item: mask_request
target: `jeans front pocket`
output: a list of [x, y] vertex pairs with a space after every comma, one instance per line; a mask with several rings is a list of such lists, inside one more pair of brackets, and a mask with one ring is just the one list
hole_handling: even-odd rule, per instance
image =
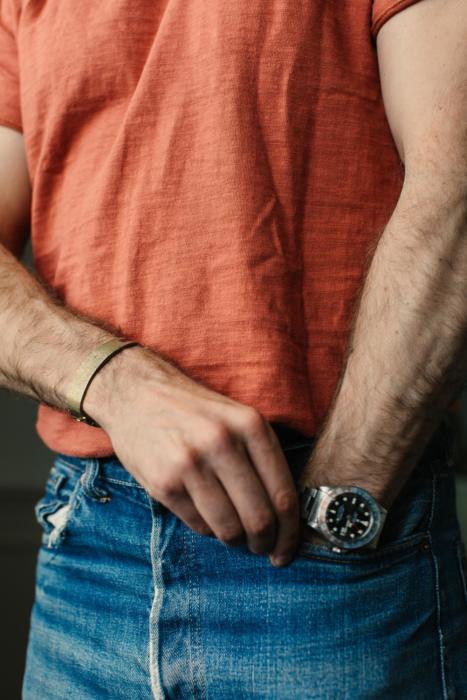
[[340, 553], [333, 551], [331, 545], [309, 543], [301, 540], [297, 556], [307, 559], [318, 558], [326, 558], [335, 563], [368, 562], [387, 558], [392, 558], [409, 550], [415, 551], [419, 548], [426, 550], [430, 548], [430, 526], [432, 518], [434, 502], [435, 474], [432, 463], [423, 462], [413, 471], [389, 509], [376, 549], [360, 549], [344, 551]]

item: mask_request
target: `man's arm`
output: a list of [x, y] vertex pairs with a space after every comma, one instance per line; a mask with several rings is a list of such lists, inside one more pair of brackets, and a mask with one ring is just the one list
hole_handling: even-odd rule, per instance
[[0, 126], [0, 209], [1, 213], [0, 222], [0, 242], [16, 256], [20, 257], [24, 249], [30, 222], [31, 191], [23, 137], [21, 133], [11, 128]]
[[467, 378], [467, 5], [464, 0], [424, 0], [394, 16], [383, 26], [376, 40], [385, 108], [405, 170], [404, 186], [395, 211], [371, 254], [371, 262], [357, 307], [343, 371], [329, 412], [310, 461], [301, 478], [302, 484], [358, 485], [368, 489], [383, 505], [390, 506], [423, 452], [449, 404], [458, 395]]
[[118, 335], [114, 329], [106, 329], [63, 306], [60, 300], [26, 269], [18, 260], [24, 248], [30, 216], [31, 192], [23, 137], [20, 132], [5, 126], [0, 126], [0, 387], [16, 391], [52, 407], [66, 410], [65, 390], [68, 379], [84, 357], [97, 345]]

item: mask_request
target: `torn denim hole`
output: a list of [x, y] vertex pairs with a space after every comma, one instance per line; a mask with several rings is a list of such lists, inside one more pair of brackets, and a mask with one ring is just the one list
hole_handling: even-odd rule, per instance
[[47, 547], [53, 547], [58, 543], [66, 526], [68, 519], [71, 507], [70, 503], [58, 507], [59, 509], [44, 518], [55, 527], [49, 534], [48, 537]]
[[79, 478], [67, 494], [63, 492], [68, 489], [69, 480], [67, 476], [61, 475], [57, 480], [54, 478], [49, 481], [49, 489], [41, 500], [36, 505], [35, 509], [36, 519], [44, 531], [43, 538], [43, 542], [47, 548], [56, 548], [64, 538], [65, 532], [73, 513], [79, 506], [81, 490], [81, 484]]

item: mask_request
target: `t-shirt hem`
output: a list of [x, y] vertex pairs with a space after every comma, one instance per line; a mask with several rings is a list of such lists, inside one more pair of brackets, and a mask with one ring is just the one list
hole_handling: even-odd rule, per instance
[[[100, 428], [71, 423], [60, 427], [53, 423], [49, 417], [45, 420], [37, 418], [36, 425], [36, 431], [39, 437], [46, 447], [54, 453], [82, 459], [103, 458], [116, 456], [112, 443], [106, 431]], [[294, 408], [290, 406], [277, 406], [269, 409], [265, 407], [260, 411], [268, 422], [280, 422], [307, 436], [313, 435], [316, 428], [316, 421], [313, 416], [294, 414]]]

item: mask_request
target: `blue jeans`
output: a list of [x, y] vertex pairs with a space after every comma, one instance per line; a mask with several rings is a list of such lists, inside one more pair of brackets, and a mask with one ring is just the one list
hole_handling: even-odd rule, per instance
[[[115, 457], [83, 459], [57, 453], [42, 497], [36, 506], [36, 517], [43, 530], [37, 565], [35, 602], [32, 611], [22, 700], [144, 700], [148, 699], [211, 700], [271, 699], [278, 700], [442, 700], [467, 698], [467, 599], [464, 550], [456, 514], [451, 435], [443, 423], [389, 512], [378, 549], [338, 555], [323, 545], [302, 543], [294, 562], [285, 568], [274, 568], [266, 555], [252, 554], [246, 546], [234, 547], [194, 532], [159, 502], [150, 497]], [[281, 440], [284, 452], [296, 480], [313, 448], [314, 438]]]

